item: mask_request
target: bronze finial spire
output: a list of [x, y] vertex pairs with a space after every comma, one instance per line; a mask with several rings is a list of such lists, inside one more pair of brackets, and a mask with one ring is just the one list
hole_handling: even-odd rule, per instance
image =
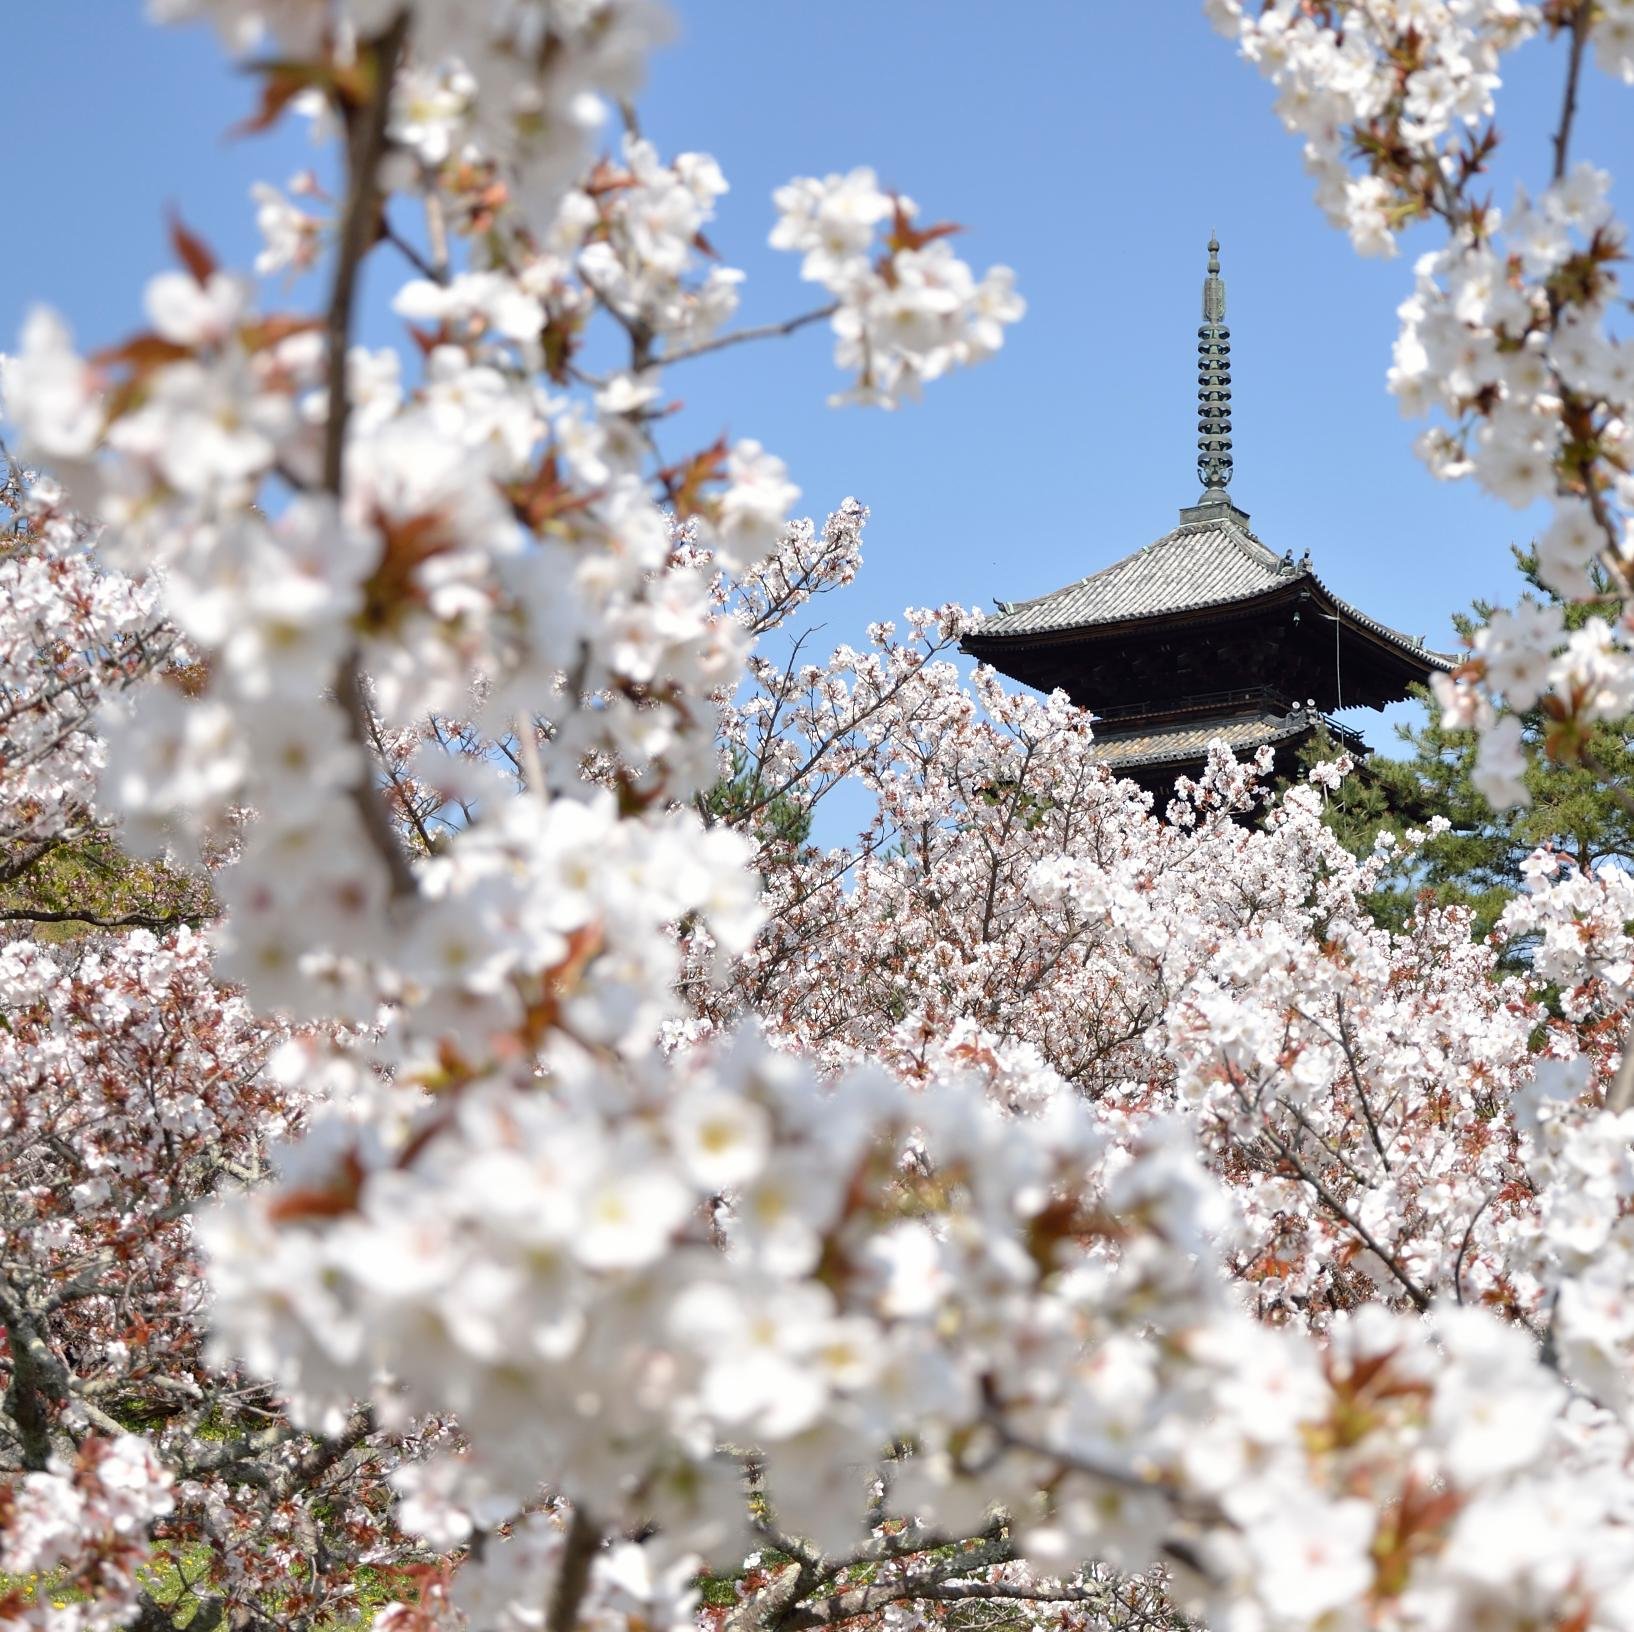
[[1209, 242], [1208, 274], [1203, 287], [1203, 322], [1198, 331], [1198, 391], [1199, 403], [1198, 476], [1204, 487], [1203, 502], [1225, 498], [1232, 474], [1230, 402], [1230, 334], [1225, 322], [1225, 285], [1219, 274], [1219, 242], [1212, 236]]

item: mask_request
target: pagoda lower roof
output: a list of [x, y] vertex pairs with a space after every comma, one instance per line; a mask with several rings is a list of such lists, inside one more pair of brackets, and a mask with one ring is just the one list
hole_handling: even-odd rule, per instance
[[1006, 649], [1077, 636], [1088, 641], [1122, 636], [1134, 625], [1204, 616], [1216, 609], [1248, 610], [1257, 600], [1282, 601], [1290, 591], [1312, 590], [1342, 618], [1427, 672], [1453, 669], [1458, 659], [1431, 650], [1424, 642], [1373, 619], [1332, 593], [1309, 566], [1308, 557], [1296, 563], [1290, 553], [1279, 558], [1249, 531], [1247, 515], [1228, 502], [1215, 501], [1184, 509], [1180, 526], [1147, 546], [1067, 586], [1024, 602], [998, 602], [999, 611], [968, 636], [965, 649], [1004, 668], [998, 654]]
[[1121, 733], [1096, 732], [1094, 755], [1097, 761], [1120, 773], [1135, 768], [1201, 760], [1215, 741], [1223, 742], [1238, 758], [1261, 747], [1307, 736], [1324, 726], [1347, 750], [1366, 753], [1360, 737], [1313, 710], [1297, 709], [1290, 712], [1267, 710], [1227, 718], [1181, 721], [1167, 726]]

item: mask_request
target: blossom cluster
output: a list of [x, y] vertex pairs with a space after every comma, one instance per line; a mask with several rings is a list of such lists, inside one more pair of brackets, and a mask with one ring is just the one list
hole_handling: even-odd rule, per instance
[[[183, 927], [161, 938], [146, 929], [54, 950], [23, 938], [0, 944], [0, 1124], [0, 1311], [7, 1418], [20, 1457], [19, 1516], [41, 1503], [80, 1533], [85, 1559], [44, 1556], [17, 1515], [0, 1525], [13, 1552], [0, 1570], [29, 1584], [39, 1615], [60, 1599], [101, 1605], [111, 1588], [81, 1577], [102, 1558], [117, 1569], [184, 1567], [222, 1606], [245, 1610], [275, 1593], [289, 1612], [342, 1613], [356, 1602], [359, 1565], [385, 1566], [412, 1549], [386, 1525], [385, 1467], [409, 1461], [439, 1433], [425, 1423], [389, 1442], [362, 1418], [343, 1429], [344, 1456], [322, 1455], [243, 1371], [209, 1363], [202, 1324], [209, 1297], [189, 1214], [214, 1192], [260, 1180], [268, 1144], [292, 1133], [322, 1086], [298, 1068], [305, 1052], [215, 983], [207, 941]], [[93, 1468], [110, 1438], [143, 1468], [157, 1459], [166, 1501], [122, 1530], [119, 1545], [104, 1552], [88, 1509], [57, 1476], [60, 1464]], [[144, 1423], [146, 1439], [122, 1440], [131, 1421]], [[165, 1518], [149, 1556], [149, 1518]]]
[[60, 507], [60, 492], [47, 480], [30, 485], [15, 468], [8, 473], [0, 500], [16, 517], [10, 544], [0, 546], [0, 601], [8, 610], [0, 635], [0, 840], [19, 849], [37, 850], [90, 827], [96, 778], [103, 762], [103, 746], [91, 723], [101, 700], [175, 657], [174, 634], [159, 617], [153, 588], [93, 564], [84, 532]]
[[[1269, 78], [1279, 93], [1275, 109], [1285, 125], [1303, 139], [1307, 167], [1317, 181], [1317, 203], [1363, 254], [1393, 255], [1403, 225], [1433, 208], [1446, 154], [1457, 160], [1480, 153], [1481, 127], [1494, 116], [1500, 54], [1538, 32], [1544, 7], [1529, 0], [1387, 0], [1364, 8], [1337, 0], [1277, 0], [1259, 7], [1236, 0], [1206, 0], [1205, 8], [1220, 31], [1237, 38], [1243, 57]], [[1358, 175], [1352, 171], [1352, 131], [1375, 135], [1381, 161]]]
[[[282, 1511], [306, 1467], [299, 1424], [346, 1447], [340, 1472], [355, 1478], [378, 1419], [402, 1439], [457, 1408], [473, 1481], [503, 1479], [516, 1509], [533, 1499], [540, 1472], [612, 1514], [665, 1466], [621, 1451], [630, 1425], [615, 1411], [575, 1449], [524, 1448], [502, 1403], [573, 1372], [602, 1387], [622, 1371], [637, 1287], [720, 1258], [686, 1227], [752, 1169], [716, 1150], [735, 1116], [753, 1153], [772, 1119], [725, 1065], [699, 1068], [687, 1120], [664, 1111], [681, 1075], [651, 1054], [685, 958], [744, 951], [760, 918], [746, 840], [687, 808], [718, 776], [715, 715], [757, 630], [843, 577], [862, 511], [849, 505], [822, 535], [786, 521], [797, 492], [780, 460], [747, 438], [653, 469], [660, 369], [706, 344], [734, 307], [736, 274], [710, 266], [701, 232], [726, 182], [706, 155], [665, 161], [632, 134], [614, 158], [588, 161], [597, 98], [626, 95], [662, 19], [646, 5], [594, 3], [479, 21], [442, 7], [159, 5], [168, 19], [208, 11], [235, 47], [270, 41], [261, 122], [292, 106], [354, 132], [345, 196], [329, 224], [258, 191], [266, 271], [312, 263], [331, 234], [339, 289], [378, 235], [374, 198], [422, 203], [431, 241], [393, 303], [424, 363], [411, 383], [396, 352], [334, 347], [318, 322], [273, 310], [179, 221], [171, 233], [180, 267], [150, 280], [144, 332], [88, 358], [51, 313], [34, 313], [6, 370], [7, 408], [24, 461], [48, 467], [100, 526], [94, 557], [74, 562], [103, 620], [163, 617], [188, 656], [146, 686], [85, 690], [97, 812], [132, 850], [211, 872], [213, 972], [243, 988], [243, 1060], [218, 1079], [241, 1089], [246, 1126], [226, 1131], [198, 1111], [160, 1109], [148, 1127], [195, 1193], [125, 1214], [161, 1298], [176, 1302], [167, 1346], [145, 1308], [144, 1342], [105, 1376], [51, 1372], [52, 1435], [69, 1435], [162, 1354], [196, 1374], [200, 1289], [185, 1264], [197, 1239], [211, 1252], [218, 1375], [244, 1360], [286, 1387], [289, 1459], [258, 1476]], [[279, 1561], [284, 1550], [237, 1523], [217, 1484], [249, 1450], [212, 1456], [182, 1434], [162, 1440], [219, 1541]], [[166, 959], [196, 977], [206, 944], [185, 934], [82, 969], [97, 1003], [126, 978], [146, 986], [131, 1023], [154, 1027]], [[32, 1066], [44, 1064], [62, 976], [46, 957], [20, 950], [9, 993]], [[727, 1427], [678, 1395], [654, 1442], [681, 1485]], [[551, 1205], [562, 1232], [533, 1239], [523, 1211], [492, 1214], [520, 1164], [549, 1193], [571, 1151], [583, 1165]], [[629, 367], [591, 379], [578, 354], [597, 315], [629, 340]], [[85, 1275], [76, 1235], [37, 1231], [41, 1282]], [[35, 662], [69, 620], [49, 607], [16, 623], [17, 662]], [[466, 1218], [438, 1199], [453, 1175], [488, 1171], [492, 1187]], [[200, 1068], [159, 1025], [165, 1082], [189, 1083]], [[371, 1513], [346, 1517], [352, 1562], [381, 1555]], [[473, 1310], [440, 1350], [425, 1323], [450, 1297]], [[92, 1210], [119, 1198], [93, 1158], [73, 1191]], [[43, 1319], [8, 1312], [13, 1338], [62, 1343]], [[105, 1124], [111, 1147], [131, 1139], [133, 1106], [120, 1102]], [[99, 1081], [152, 1084], [154, 1066], [124, 1060]], [[442, 1253], [426, 1231], [416, 1194], [452, 1227]], [[806, 1274], [807, 1238], [783, 1229], [780, 1249]], [[51, 1115], [76, 1089], [64, 1079], [32, 1103]], [[197, 1191], [230, 1193], [193, 1228]], [[204, 1142], [196, 1160], [175, 1148], [183, 1126]], [[72, 645], [121, 647], [123, 626]], [[551, 1408], [539, 1420], [548, 1442], [568, 1425]], [[809, 1140], [810, 1106], [784, 1142]], [[872, 275], [895, 280], [896, 245]], [[261, 1070], [275, 1034], [298, 1030]]]
[[[890, 406], [919, 396], [923, 385], [956, 367], [981, 361], [1001, 348], [1004, 326], [1019, 319], [1025, 308], [1008, 267], [994, 267], [978, 282], [948, 244], [949, 225], [915, 227], [918, 207], [911, 199], [881, 190], [874, 171], [862, 167], [844, 175], [797, 179], [776, 193], [780, 217], [771, 237], [772, 246], [802, 254], [801, 275], [834, 295], [835, 365], [857, 376], [852, 389], [833, 400]], [[882, 249], [876, 249], [876, 233], [888, 227]]]
[[[179, 220], [140, 334], [87, 358], [51, 314], [31, 317], [5, 383], [19, 444], [101, 528], [73, 558], [84, 605], [34, 599], [0, 644], [26, 672], [60, 621], [113, 658], [83, 684], [75, 785], [131, 849], [206, 872], [219, 913], [207, 930], [89, 945], [71, 967], [31, 942], [0, 950], [10, 1111], [5, 1395], [22, 1453], [4, 1513], [7, 1572], [78, 1568], [60, 1540], [76, 1463], [158, 1469], [108, 1525], [133, 1548], [206, 1546], [211, 1617], [349, 1613], [365, 1570], [389, 1573], [388, 1628], [695, 1625], [697, 1576], [756, 1558], [734, 1624], [808, 1628], [964, 1593], [1050, 1605], [1090, 1591], [1084, 1561], [1160, 1584], [1161, 1612], [1240, 1630], [1628, 1625], [1623, 1209], [1634, 1175], [1598, 1098], [1621, 1091], [1595, 1017], [1614, 1012], [1627, 977], [1619, 897], [1545, 875], [1525, 907], [1568, 996], [1558, 1020], [1446, 911], [1388, 934], [1364, 910], [1390, 849], [1351, 859], [1320, 821], [1338, 766], [1276, 798], [1220, 749], [1162, 812], [1098, 762], [1089, 715], [942, 661], [975, 614], [919, 607], [823, 662], [775, 661], [752, 644], [856, 571], [866, 510], [851, 500], [815, 527], [781, 458], [747, 436], [665, 453], [667, 371], [725, 342], [738, 284], [701, 236], [726, 181], [706, 155], [663, 159], [635, 124], [599, 159], [588, 142], [664, 25], [643, 0], [474, 6], [378, 0], [158, 0], [160, 16], [209, 15], [235, 48], [268, 39], [259, 123], [298, 105], [346, 148], [336, 216], [309, 228], [259, 194], [270, 269], [328, 260], [324, 315], [274, 310]], [[831, 315], [855, 398], [885, 405], [994, 350], [1021, 307], [1002, 268], [978, 282], [910, 202], [858, 171], [780, 192], [774, 237], [832, 297]], [[1372, 109], [1433, 144], [1482, 110], [1494, 50], [1528, 25], [1525, 6], [1411, 8], [1471, 33]], [[405, 353], [352, 344], [360, 265], [402, 255]], [[811, 810], [844, 783], [875, 801], [855, 848], [810, 845]], [[1327, 8], [1271, 6], [1254, 27], [1324, 52]], [[1515, 698], [1544, 683], [1499, 627], [1479, 656]], [[119, 662], [151, 619], [178, 632], [186, 662]], [[1587, 697], [1620, 681], [1591, 667], [1602, 635], [1567, 647]], [[108, 1615], [159, 1614], [121, 1564]], [[101, 1443], [139, 1410], [147, 1444]], [[1566, 234], [1598, 255], [1588, 204]]]
[[464, 165], [497, 171], [537, 215], [546, 216], [579, 173], [611, 100], [638, 92], [647, 53], [670, 34], [670, 18], [654, 0], [578, 0], [566, 6], [534, 0], [502, 8], [438, 5], [407, 6], [396, 0], [149, 0], [149, 12], [157, 21], [173, 23], [206, 18], [235, 54], [265, 48], [271, 54], [263, 119], [271, 117], [313, 79], [300, 71], [303, 64], [321, 63], [343, 95], [360, 95], [356, 71], [370, 44], [407, 28], [411, 11], [415, 58], [392, 81], [388, 116], [404, 161], [399, 167], [406, 182], [416, 166]]
[[59, 1461], [0, 1488], [0, 1569], [10, 1580], [0, 1599], [7, 1626], [52, 1632], [109, 1632], [129, 1622], [138, 1608], [140, 1568], [147, 1559], [147, 1527], [172, 1510], [171, 1475], [140, 1437], [123, 1433], [118, 1438], [85, 1440], [72, 1464]]
[[[549, 1602], [572, 1542], [565, 1510], [560, 1507], [528, 1513], [494, 1540], [480, 1567], [460, 1570], [450, 1582], [442, 1576], [427, 1576], [415, 1600], [388, 1603], [373, 1621], [383, 1632], [439, 1632], [448, 1626], [493, 1628], [495, 1632], [528, 1632], [547, 1623], [538, 1606]], [[623, 1541], [592, 1557], [576, 1624], [603, 1632], [640, 1632], [641, 1628], [689, 1626], [698, 1597], [695, 1571], [688, 1560], [667, 1563], [655, 1558], [655, 1548]]]
[[[1221, 764], [1161, 821], [1100, 765], [1083, 715], [1063, 703], [1009, 695], [981, 672], [972, 698], [951, 666], [892, 642], [870, 655], [840, 654], [820, 676], [766, 668], [773, 692], [743, 701], [739, 728], [753, 777], [781, 788], [779, 765], [805, 767], [785, 797], [819, 801], [841, 773], [876, 790], [879, 813], [855, 848], [785, 857], [764, 848], [770, 921], [712, 1014], [725, 1025], [736, 1002], [764, 1017], [788, 1043], [839, 1068], [870, 1056], [917, 1081], [970, 1057], [1003, 1060], [1002, 1099], [1019, 1107], [1047, 1102], [1057, 1076], [1121, 1115], [1184, 1110], [1208, 1162], [1230, 1184], [1243, 1226], [1231, 1262], [1266, 1317], [1314, 1322], [1364, 1296], [1410, 1303], [1459, 1290], [1531, 1313], [1542, 1295], [1535, 1275], [1516, 1276], [1506, 1246], [1527, 1191], [1507, 1101], [1531, 1079], [1533, 1034], [1546, 1018], [1522, 982], [1495, 979], [1492, 950], [1472, 944], [1462, 912], [1423, 910], [1399, 936], [1379, 931], [1365, 905], [1380, 871], [1403, 860], [1388, 843], [1358, 863], [1327, 832], [1315, 788], [1292, 790], [1248, 832], [1236, 818], [1253, 795], [1249, 768]], [[764, 721], [781, 719], [780, 755], [764, 751]], [[1576, 916], [1564, 884], [1556, 908], [1564, 931]], [[1550, 1048], [1569, 1056], [1580, 1042], [1548, 1031]]]
[[[1157, 823], [1134, 790], [1096, 764], [1086, 721], [1058, 697], [1046, 703], [1010, 696], [978, 672], [978, 708], [951, 667], [887, 647], [878, 659], [839, 653], [825, 673], [760, 668], [768, 694], [743, 705], [743, 742], [770, 716], [792, 721], [781, 759], [814, 767], [800, 791], [821, 799], [828, 756], [876, 791], [880, 815], [853, 852], [809, 852], [768, 876], [769, 929], [742, 965], [738, 993], [775, 1022], [785, 1043], [843, 1066], [876, 1053], [913, 1084], [976, 1067], [999, 1102], [1024, 1115], [1053, 1105], [1061, 1071], [1097, 1101], [1112, 1143], [1180, 1108], [1221, 1182], [1229, 1220], [1213, 1227], [1228, 1272], [1263, 1321], [1321, 1332], [1330, 1379], [1369, 1305], [1394, 1306], [1406, 1326], [1367, 1325], [1366, 1347], [1395, 1354], [1415, 1309], [1438, 1310], [1436, 1346], [1380, 1392], [1446, 1371], [1465, 1342], [1504, 1401], [1486, 1430], [1468, 1421], [1441, 1488], [1452, 1492], [1484, 1462], [1494, 1480], [1488, 1495], [1455, 1494], [1436, 1510], [1371, 1459], [1301, 1471], [1401, 1508], [1447, 1552], [1447, 1577], [1422, 1569], [1395, 1597], [1379, 1559], [1396, 1545], [1360, 1505], [1316, 1506], [1308, 1530], [1279, 1510], [1279, 1546], [1248, 1544], [1260, 1572], [1251, 1591], [1277, 1619], [1332, 1616], [1362, 1593], [1407, 1615], [1426, 1597], [1477, 1614], [1510, 1596], [1537, 1607], [1571, 1574], [1572, 1525], [1616, 1525], [1609, 1491], [1584, 1504], [1544, 1473], [1548, 1454], [1565, 1455], [1587, 1485], [1622, 1437], [1620, 1255], [1602, 1253], [1630, 1192], [1618, 1122], [1597, 1109], [1608, 1060], [1602, 1017], [1620, 1011], [1629, 964], [1622, 874], [1598, 881], [1537, 866], [1538, 890], [1511, 909], [1506, 934], [1549, 934], [1538, 950], [1538, 975], [1563, 984], [1570, 1025], [1553, 1024], [1523, 982], [1493, 980], [1493, 951], [1471, 943], [1463, 913], [1423, 909], [1401, 937], [1374, 927], [1364, 901], [1392, 846], [1359, 864], [1321, 826], [1319, 798], [1295, 788], [1248, 830], [1237, 820], [1253, 782], [1224, 759]], [[1528, 1334], [1500, 1339], [1482, 1317], [1453, 1334], [1450, 1306], [1478, 1303], [1533, 1333], [1551, 1321], [1571, 1386], [1597, 1407], [1573, 1415]], [[1524, 1525], [1535, 1515], [1562, 1513], [1498, 1557], [1475, 1538]], [[1217, 1400], [1200, 1446], [1231, 1446], [1230, 1411]], [[1231, 1450], [1229, 1492], [1252, 1507], [1242, 1451]], [[1556, 1445], [1521, 1478], [1519, 1442]], [[1601, 1612], [1626, 1589], [1616, 1571], [1600, 1572]], [[1488, 1461], [1508, 1439], [1517, 1459], [1505, 1473]], [[880, 671], [912, 676], [882, 697]], [[1343, 777], [1337, 765], [1313, 772], [1312, 787]], [[1557, 1141], [1539, 1145], [1537, 1102]], [[1122, 1370], [1114, 1391], [1145, 1398]], [[1574, 1228], [1586, 1251], [1564, 1250]]]
[[[1570, 163], [1569, 146], [1584, 59], [1626, 79], [1630, 48], [1627, 8], [1562, 0], [1443, 0], [1358, 6], [1280, 1], [1256, 10], [1233, 0], [1210, 0], [1210, 14], [1279, 90], [1278, 113], [1304, 140], [1321, 204], [1363, 253], [1391, 254], [1412, 225], [1433, 222], [1446, 241], [1418, 257], [1413, 294], [1404, 302], [1390, 381], [1405, 414], [1433, 419], [1417, 445], [1430, 469], [1445, 480], [1467, 477], [1515, 507], [1551, 501], [1554, 513], [1535, 541], [1541, 582], [1568, 600], [1630, 593], [1628, 518], [1634, 507], [1628, 441], [1634, 383], [1629, 342], [1618, 332], [1619, 288], [1615, 270], [1628, 236], [1612, 209], [1609, 174], [1589, 163]], [[1553, 722], [1543, 747], [1558, 760], [1577, 761], [1593, 722], [1627, 714], [1634, 664], [1622, 624], [1591, 623], [1571, 639], [1522, 607], [1512, 620], [1502, 615], [1468, 665], [1436, 685], [1447, 725], [1474, 726], [1483, 736], [1477, 785], [1499, 807], [1528, 803], [1520, 727], [1512, 716], [1544, 697]], [[1494, 122], [1504, 52], [1543, 31], [1569, 39], [1569, 71], [1549, 180], [1501, 209], [1479, 187], [1498, 139]]]

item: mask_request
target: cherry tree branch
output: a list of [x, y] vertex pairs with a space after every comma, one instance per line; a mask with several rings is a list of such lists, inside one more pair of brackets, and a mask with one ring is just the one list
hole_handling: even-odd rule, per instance
[[667, 353], [654, 360], [661, 366], [685, 361], [743, 343], [786, 336], [812, 324], [833, 316], [839, 309], [839, 302], [835, 301], [783, 321], [745, 328]]
[[[326, 318], [328, 406], [322, 449], [322, 489], [339, 501], [343, 493], [346, 432], [350, 408], [347, 369], [359, 267], [379, 232], [379, 166], [385, 150], [392, 85], [408, 34], [410, 13], [405, 7], [397, 15], [374, 46], [375, 74], [370, 98], [349, 124], [347, 192], [339, 236], [335, 274]], [[352, 792], [365, 832], [387, 868], [394, 897], [414, 894], [415, 878], [374, 787], [369, 750], [369, 716], [360, 654], [355, 648], [342, 663], [334, 691], [364, 757], [364, 767]]]
[[863, 1615], [894, 1601], [931, 1598], [939, 1588], [961, 1575], [1012, 1560], [1015, 1551], [1007, 1539], [995, 1539], [973, 1548], [932, 1562], [920, 1569], [908, 1571], [897, 1577], [850, 1586], [824, 1599], [798, 1604], [771, 1620], [779, 1632], [802, 1632], [809, 1628], [831, 1625]]
[[1553, 179], [1557, 182], [1564, 178], [1567, 169], [1570, 141], [1577, 108], [1578, 90], [1583, 56], [1595, 0], [1579, 0], [1570, 26], [1571, 40], [1560, 124], [1552, 137], [1554, 153]]
[[1461, 1307], [1464, 1302], [1462, 1279], [1464, 1265], [1477, 1223], [1498, 1193], [1495, 1189], [1486, 1196], [1472, 1214], [1465, 1228], [1455, 1260], [1453, 1282], [1455, 1300]]
[[218, 1444], [190, 1459], [180, 1470], [184, 1477], [195, 1478], [205, 1474], [219, 1472], [253, 1462], [298, 1437], [298, 1430], [284, 1422], [275, 1424], [255, 1434]]
[[365, 693], [361, 656], [356, 649], [345, 659], [335, 687], [336, 698], [350, 721], [354, 736], [365, 754], [364, 769], [351, 792], [366, 834], [388, 869], [393, 896], [401, 898], [414, 896], [417, 886], [413, 870], [404, 854], [386, 808], [375, 787], [372, 774], [373, 758], [369, 751], [371, 710]]
[[89, 912], [15, 908], [0, 909], [0, 921], [52, 924], [79, 923], [94, 928], [144, 928], [160, 932], [184, 925], [192, 927], [205, 921], [207, 914], [180, 912], [163, 916], [138, 912], [114, 916], [103, 915]]
[[623, 310], [601, 286], [585, 272], [582, 266], [578, 269], [580, 277], [597, 302], [625, 332], [631, 343], [630, 373], [639, 375], [653, 363], [652, 346], [654, 336], [651, 327], [640, 317]]
[[421, 813], [404, 784], [402, 776], [389, 755], [374, 710], [368, 707], [365, 698], [365, 717], [369, 739], [375, 749], [390, 784], [405, 814], [423, 845], [428, 855], [434, 853], [435, 845]]
[[[744, 822], [800, 785], [828, 755], [835, 745], [857, 732], [867, 721], [894, 702], [903, 690], [919, 677], [919, 671], [941, 652], [955, 643], [953, 638], [926, 641], [912, 668], [894, 678], [863, 707], [838, 723], [819, 739], [804, 761], [779, 784], [738, 814]], [[851, 755], [852, 764], [861, 756], [858, 750]], [[855, 690], [850, 701], [855, 705]]]
[[19, 1444], [24, 1468], [37, 1471], [46, 1468], [52, 1453], [49, 1402], [67, 1397], [66, 1372], [26, 1315], [19, 1300], [8, 1294], [0, 1294], [0, 1327], [5, 1333], [11, 1364], [11, 1376], [4, 1400], [4, 1413]]
[[1262, 1130], [1267, 1139], [1303, 1182], [1309, 1185], [1318, 1198], [1390, 1271], [1415, 1307], [1421, 1312], [1428, 1310], [1431, 1301], [1428, 1295], [1407, 1273], [1395, 1258], [1345, 1206], [1343, 1202], [1302, 1162], [1291, 1146], [1268, 1127]]
[[0, 884], [9, 883], [25, 874], [65, 841], [67, 835], [58, 833], [25, 844], [0, 860]]
[[387, 221], [383, 220], [381, 229], [383, 237], [425, 278], [440, 285], [446, 285], [449, 278], [448, 272], [432, 264], [410, 241], [405, 238]]
[[1338, 1028], [1338, 1037], [1370, 1138], [1387, 1174], [1393, 1170], [1363, 1082], [1341, 994], [1334, 997]]
[[369, 100], [348, 123], [347, 190], [338, 240], [336, 266], [326, 318], [328, 407], [322, 451], [322, 488], [338, 499], [342, 492], [345, 438], [350, 406], [347, 377], [348, 355], [360, 264], [379, 233], [379, 166], [385, 150], [392, 87], [409, 29], [410, 12], [405, 6], [374, 44], [374, 78]]
[[1057, 1604], [1090, 1603], [1105, 1605], [1114, 1600], [1122, 1616], [1117, 1624], [1150, 1628], [1157, 1632], [1170, 1632], [1176, 1621], [1154, 1616], [1133, 1606], [1103, 1585], [1078, 1585], [1061, 1582], [1034, 1582], [946, 1579], [921, 1583], [911, 1578], [902, 1581], [871, 1584], [798, 1609], [777, 1623], [788, 1632], [833, 1624], [904, 1599], [938, 1603], [985, 1602], [1015, 1602]]
[[582, 1505], [574, 1504], [564, 1549], [548, 1607], [546, 1624], [554, 1632], [575, 1632], [581, 1607], [589, 1585], [593, 1562], [602, 1540], [602, 1531]]

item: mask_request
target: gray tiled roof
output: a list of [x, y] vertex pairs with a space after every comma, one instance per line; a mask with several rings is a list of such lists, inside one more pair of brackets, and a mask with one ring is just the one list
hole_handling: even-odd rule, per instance
[[1125, 766], [1161, 763], [1203, 757], [1212, 741], [1221, 740], [1238, 755], [1267, 743], [1273, 743], [1311, 731], [1318, 722], [1314, 716], [1301, 712], [1289, 715], [1264, 712], [1230, 719], [1178, 724], [1143, 732], [1112, 736], [1098, 735], [1093, 749], [1097, 760], [1115, 769]]
[[1000, 603], [1002, 613], [985, 621], [979, 633], [985, 637], [1053, 631], [1211, 606], [1250, 597], [1291, 580], [1298, 573], [1249, 535], [1224, 524], [1183, 526], [1140, 550], [1068, 586], [1024, 603]]
[[1140, 550], [1065, 587], [1025, 602], [999, 602], [999, 613], [986, 619], [973, 634], [973, 641], [1035, 636], [1228, 605], [1307, 579], [1348, 618], [1423, 661], [1428, 668], [1451, 670], [1458, 660], [1429, 649], [1423, 642], [1381, 623], [1333, 594], [1304, 561], [1277, 556], [1235, 520], [1240, 511], [1189, 521]]

